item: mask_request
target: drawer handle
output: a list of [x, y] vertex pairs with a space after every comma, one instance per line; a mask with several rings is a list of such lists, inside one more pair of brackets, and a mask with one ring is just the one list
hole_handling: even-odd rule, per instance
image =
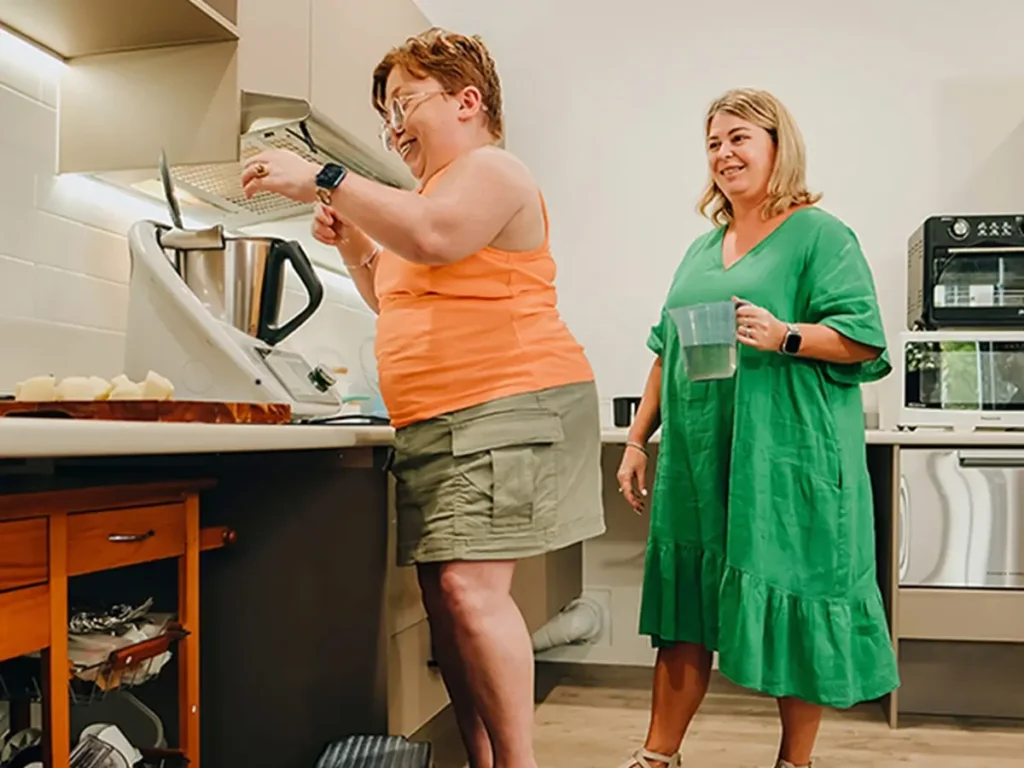
[[140, 542], [152, 537], [155, 535], [155, 531], [151, 530], [141, 534], [110, 534], [108, 537], [108, 541], [115, 543], [125, 543]]

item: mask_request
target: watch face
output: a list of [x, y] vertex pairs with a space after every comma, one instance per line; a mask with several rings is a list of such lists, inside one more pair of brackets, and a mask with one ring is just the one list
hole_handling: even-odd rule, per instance
[[798, 333], [789, 332], [785, 338], [784, 347], [784, 351], [789, 354], [796, 354], [800, 349], [802, 338]]
[[317, 186], [324, 189], [335, 189], [344, 177], [346, 173], [346, 169], [342, 166], [328, 162], [317, 175]]

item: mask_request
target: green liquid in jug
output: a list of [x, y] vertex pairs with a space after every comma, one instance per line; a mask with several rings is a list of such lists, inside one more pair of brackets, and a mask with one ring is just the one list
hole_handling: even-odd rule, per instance
[[728, 344], [714, 344], [684, 347], [685, 366], [688, 377], [694, 381], [730, 378], [736, 370], [736, 346], [734, 342]]

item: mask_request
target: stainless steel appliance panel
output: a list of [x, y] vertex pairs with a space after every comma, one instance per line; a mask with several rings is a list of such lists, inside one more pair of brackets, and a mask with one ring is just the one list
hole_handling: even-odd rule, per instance
[[899, 524], [899, 580], [902, 587], [1010, 589], [1024, 590], [1024, 449], [983, 450], [963, 449], [901, 449]]

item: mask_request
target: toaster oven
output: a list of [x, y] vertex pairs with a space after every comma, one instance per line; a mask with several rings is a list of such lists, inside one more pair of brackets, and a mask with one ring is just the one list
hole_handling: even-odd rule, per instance
[[1024, 215], [993, 214], [989, 215], [937, 216], [927, 218], [908, 240], [907, 326], [908, 330], [956, 328], [1001, 328], [1024, 327]]
[[921, 427], [944, 428], [958, 430], [993, 429], [1024, 429], [1024, 330], [1018, 331], [905, 331], [899, 336], [901, 404], [898, 427], [903, 429]]

